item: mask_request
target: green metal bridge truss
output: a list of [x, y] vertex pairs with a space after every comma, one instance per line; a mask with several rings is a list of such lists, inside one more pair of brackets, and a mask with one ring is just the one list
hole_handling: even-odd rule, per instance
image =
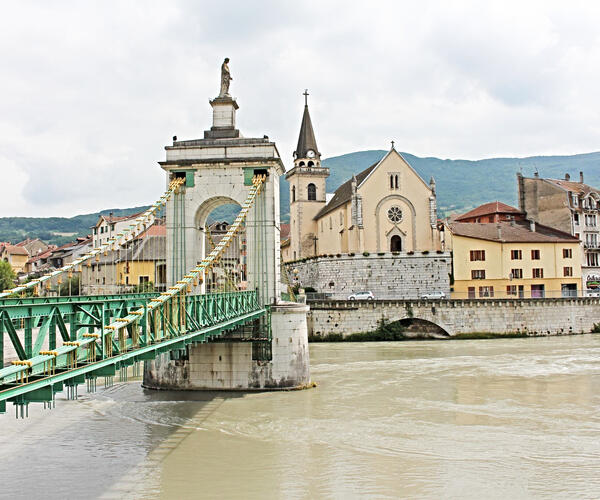
[[[191, 295], [192, 288], [202, 283], [207, 273], [218, 264], [231, 241], [242, 228], [247, 215], [261, 191], [267, 176], [254, 176], [247, 198], [234, 222], [226, 234], [207, 257], [166, 291], [161, 293], [51, 298], [10, 298], [11, 292], [1, 294], [0, 309], [0, 413], [6, 412], [6, 401], [13, 402], [22, 417], [32, 401], [53, 405], [55, 393], [66, 387], [68, 397], [75, 398], [78, 384], [87, 383], [88, 390], [94, 391], [97, 377], [105, 376], [110, 384], [118, 369], [122, 375], [131, 364], [139, 371], [139, 362], [153, 359], [163, 352], [180, 353], [186, 351], [188, 345], [207, 342], [252, 321], [267, 326], [267, 344], [270, 337], [268, 308], [261, 304], [259, 290]], [[4, 336], [9, 338], [19, 359], [4, 367]], [[182, 183], [173, 181], [165, 196], [177, 195], [183, 188]], [[92, 258], [101, 249], [96, 249], [85, 258]], [[57, 330], [62, 340], [61, 346], [57, 347]], [[264, 332], [258, 341], [265, 344]], [[18, 331], [24, 331], [22, 343]]]
[[[150, 302], [159, 294], [137, 294], [113, 296], [70, 297], [69, 302], [63, 298], [31, 298], [0, 305], [0, 364], [4, 358], [4, 336], [9, 338], [20, 360], [0, 370], [0, 411], [6, 411], [6, 401], [15, 403], [22, 412], [28, 403], [37, 402], [52, 404], [55, 393], [67, 387], [69, 397], [75, 397], [77, 385], [85, 383], [93, 391], [97, 377], [112, 377], [122, 369], [145, 360], [150, 360], [165, 352], [173, 352], [176, 356], [190, 345], [208, 342], [246, 324], [260, 319], [266, 315], [267, 309], [259, 305], [257, 293], [253, 290], [199, 295], [181, 295], [167, 307], [150, 309]], [[137, 323], [129, 323], [116, 334], [107, 326], [141, 309], [143, 313]], [[20, 341], [17, 331], [24, 328], [24, 342]], [[62, 346], [57, 348], [57, 333], [62, 340]]]

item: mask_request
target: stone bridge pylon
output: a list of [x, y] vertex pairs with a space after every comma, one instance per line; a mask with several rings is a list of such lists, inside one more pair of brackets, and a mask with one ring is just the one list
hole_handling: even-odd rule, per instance
[[[174, 178], [186, 178], [180, 194], [168, 202], [166, 209], [167, 241], [167, 283], [172, 286], [208, 254], [207, 242], [208, 216], [219, 206], [227, 204], [244, 205], [254, 176], [267, 176], [262, 191], [246, 217], [244, 251], [245, 289], [257, 291], [259, 303], [268, 310], [262, 323], [253, 325], [254, 333], [245, 336], [241, 334], [220, 342], [187, 346], [187, 354], [176, 359], [165, 353], [146, 365], [144, 385], [153, 388], [224, 390], [270, 389], [303, 387], [310, 382], [306, 315], [308, 306], [281, 302], [280, 285], [280, 243], [279, 178], [285, 170], [276, 145], [266, 135], [261, 138], [245, 138], [236, 127], [236, 113], [239, 107], [235, 99], [226, 94], [211, 100], [213, 123], [202, 139], [186, 140], [174, 139], [172, 145], [166, 147], [166, 160], [159, 163], [167, 175], [167, 184]], [[198, 283], [191, 293], [204, 293], [206, 284]]]

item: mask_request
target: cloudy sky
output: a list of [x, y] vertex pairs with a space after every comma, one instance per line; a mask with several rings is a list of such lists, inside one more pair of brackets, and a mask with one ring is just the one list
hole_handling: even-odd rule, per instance
[[288, 169], [301, 118], [304, 88], [310, 89], [309, 103], [319, 147], [325, 157], [368, 149], [387, 149], [392, 138], [399, 149], [421, 156], [476, 159], [488, 157], [583, 153], [600, 150], [600, 3], [587, 1], [448, 2], [256, 1], [152, 1], [0, 2], [0, 216], [68, 216], [108, 208], [148, 204], [161, 194], [165, 180], [157, 161], [164, 159], [164, 147], [175, 134], [181, 139], [199, 138], [212, 121], [208, 99], [218, 93], [220, 63], [228, 56], [233, 80], [230, 92], [239, 99], [238, 126], [246, 137], [267, 134], [276, 141]]

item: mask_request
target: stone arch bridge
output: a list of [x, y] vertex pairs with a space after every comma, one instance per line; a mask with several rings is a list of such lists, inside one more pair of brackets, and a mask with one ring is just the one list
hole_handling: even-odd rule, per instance
[[309, 335], [320, 336], [334, 333], [348, 335], [352, 333], [372, 331], [377, 328], [378, 321], [383, 318], [391, 322], [400, 321], [411, 328], [427, 330], [440, 336], [452, 336], [462, 333], [477, 333], [481, 332], [500, 333], [526, 332], [537, 335], [553, 335], [590, 332], [595, 324], [600, 324], [600, 298], [561, 298], [559, 299], [529, 299], [435, 300], [318, 301], [310, 303], [310, 311], [308, 321]]

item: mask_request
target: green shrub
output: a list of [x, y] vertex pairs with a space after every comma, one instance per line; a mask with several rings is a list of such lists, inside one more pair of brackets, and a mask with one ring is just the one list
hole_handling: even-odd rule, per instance
[[363, 252], [363, 256], [367, 257], [371, 254], [369, 252]]

